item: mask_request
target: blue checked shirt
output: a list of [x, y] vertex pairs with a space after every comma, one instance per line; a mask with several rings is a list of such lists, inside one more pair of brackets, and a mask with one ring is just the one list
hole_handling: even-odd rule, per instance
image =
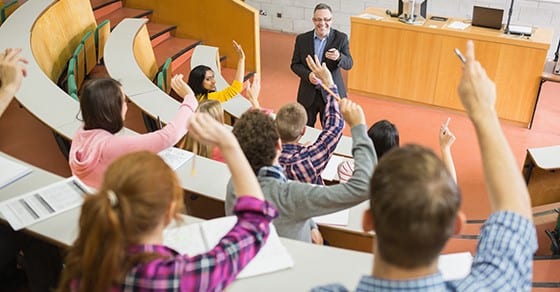
[[[492, 214], [481, 230], [480, 239], [470, 273], [465, 279], [445, 282], [440, 272], [429, 276], [416, 279], [399, 281], [395, 280], [386, 280], [370, 276], [362, 276], [356, 291], [499, 291], [530, 291], [532, 283], [532, 273], [533, 255], [537, 247], [536, 231], [532, 222], [514, 212], [503, 211]], [[313, 288], [313, 292], [334, 291], [348, 291], [345, 287], [336, 284]]]
[[[325, 118], [324, 128], [314, 143], [307, 146], [299, 144], [283, 144], [279, 162], [284, 169], [286, 175], [289, 179], [293, 180], [321, 185], [324, 184], [321, 175], [332, 155], [340, 139], [344, 125], [344, 121], [338, 103], [334, 97], [321, 88], [323, 96], [326, 97]], [[335, 94], [339, 94], [335, 84], [330, 88]]]

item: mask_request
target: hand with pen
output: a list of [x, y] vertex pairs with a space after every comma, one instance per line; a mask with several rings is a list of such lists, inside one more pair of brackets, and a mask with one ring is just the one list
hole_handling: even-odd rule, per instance
[[449, 126], [450, 118], [447, 118], [446, 122], [440, 127], [439, 136], [439, 141], [442, 159], [446, 167], [455, 181], [457, 183], [457, 178], [453, 158], [451, 152], [451, 146], [456, 139], [455, 135], [450, 131]]

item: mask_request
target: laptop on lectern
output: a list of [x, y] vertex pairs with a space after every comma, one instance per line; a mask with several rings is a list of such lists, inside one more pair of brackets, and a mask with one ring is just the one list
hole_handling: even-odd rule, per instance
[[477, 6], [473, 6], [472, 23], [473, 26], [477, 26], [490, 28], [497, 29], [501, 29], [502, 26], [503, 14], [504, 11], [501, 9], [497, 9]]

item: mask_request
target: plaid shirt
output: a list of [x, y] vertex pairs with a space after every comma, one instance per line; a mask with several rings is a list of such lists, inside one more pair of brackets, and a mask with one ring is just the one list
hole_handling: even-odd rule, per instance
[[[356, 291], [499, 291], [530, 291], [532, 283], [532, 258], [537, 246], [536, 231], [531, 221], [513, 212], [504, 211], [492, 214], [481, 230], [480, 239], [475, 257], [474, 257], [470, 274], [465, 279], [445, 282], [440, 272], [429, 276], [416, 279], [399, 281], [393, 280], [386, 280], [370, 276], [362, 276]], [[345, 287], [335, 284], [312, 289], [316, 292], [329, 291], [348, 291]]]
[[221, 291], [236, 278], [237, 274], [242, 270], [257, 253], [264, 243], [269, 233], [269, 222], [278, 215], [276, 209], [266, 202], [246, 196], [238, 198], [234, 211], [238, 218], [237, 224], [221, 240], [218, 245], [207, 253], [195, 256], [182, 255], [164, 245], [136, 245], [130, 247], [129, 252], [133, 254], [142, 252], [155, 253], [162, 257], [136, 266], [126, 274], [123, 284], [118, 289], [122, 291]]
[[[283, 144], [279, 162], [284, 169], [286, 175], [289, 179], [321, 185], [324, 184], [321, 175], [333, 153], [340, 139], [344, 125], [344, 121], [342, 117], [338, 103], [333, 96], [329, 94], [321, 87], [323, 96], [326, 97], [325, 118], [325, 123], [324, 128], [314, 143], [308, 146], [297, 144]], [[334, 93], [339, 94], [335, 84], [330, 88]]]

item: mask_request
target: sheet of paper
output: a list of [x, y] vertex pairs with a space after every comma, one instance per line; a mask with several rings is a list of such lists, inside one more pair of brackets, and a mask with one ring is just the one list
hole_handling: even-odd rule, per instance
[[[293, 261], [289, 253], [281, 243], [273, 224], [270, 224], [270, 232], [266, 243], [257, 254], [254, 259], [250, 261], [248, 265], [241, 271], [237, 278], [245, 278], [276, 271], [293, 267]], [[208, 245], [210, 249], [217, 245], [224, 235], [234, 226], [237, 221], [236, 216], [229, 216], [200, 223], [203, 225], [202, 231], [205, 236]]]
[[344, 157], [336, 155], [332, 155], [321, 175], [321, 176], [324, 180], [331, 181], [339, 181], [338, 172], [338, 168], [339, 164], [345, 161], [353, 161], [353, 159], [352, 158]]
[[[237, 221], [236, 216], [228, 216], [198, 223], [174, 227], [167, 228], [164, 233], [164, 244], [165, 244], [181, 253], [185, 253], [192, 256], [206, 252], [214, 248], [227, 233], [234, 226]], [[237, 278], [243, 278], [272, 272], [293, 267], [293, 261], [289, 253], [281, 243], [279, 238], [272, 223], [270, 233], [266, 243], [255, 257], [240, 273]]]
[[158, 153], [159, 156], [169, 165], [171, 169], [176, 170], [194, 156], [194, 154], [185, 150], [173, 147], [170, 147]]
[[37, 222], [41, 221], [68, 210], [79, 206], [83, 203], [83, 199], [86, 193], [86, 189], [74, 176], [67, 179], [47, 186], [0, 203], [0, 212], [9, 223], [14, 230], [19, 230]]
[[17, 162], [4, 157], [0, 156], [0, 189], [14, 182], [28, 174], [31, 173], [32, 169], [24, 165]]
[[384, 18], [385, 17], [383, 17], [368, 13], [365, 13], [358, 15], [358, 17], [367, 19], [376, 20], [380, 20]]
[[185, 224], [181, 225], [171, 226], [164, 230], [164, 244], [167, 246], [172, 248], [181, 254], [194, 255], [202, 254], [208, 250], [207, 245], [204, 240], [201, 230], [201, 224]]
[[349, 209], [345, 209], [337, 212], [321, 216], [314, 217], [313, 219], [316, 223], [321, 224], [327, 224], [334, 225], [347, 226], [349, 221], [350, 210]]
[[454, 21], [447, 25], [447, 28], [449, 28], [463, 30], [470, 26], [470, 24], [459, 21]]
[[460, 253], [456, 253], [441, 255], [439, 258], [438, 266], [441, 273], [445, 281], [456, 280], [464, 278], [470, 273], [473, 257], [469, 252], [464, 252]]

